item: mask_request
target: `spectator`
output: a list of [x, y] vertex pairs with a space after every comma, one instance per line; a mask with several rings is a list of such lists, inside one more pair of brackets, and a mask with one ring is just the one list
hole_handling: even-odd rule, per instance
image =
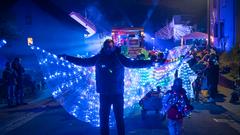
[[209, 92], [210, 98], [209, 96], [208, 102], [215, 102], [215, 100], [217, 92], [217, 87], [219, 79], [219, 65], [215, 65], [215, 62], [213, 61], [209, 61], [209, 63], [208, 68], [207, 66], [205, 73], [206, 71], [207, 83]]
[[16, 75], [15, 73], [11, 67], [11, 66], [10, 62], [7, 62], [5, 66], [6, 66], [4, 70], [2, 75], [3, 81], [4, 84], [6, 89], [7, 89], [7, 99], [8, 105], [9, 107], [13, 106], [14, 102], [15, 86], [16, 82], [15, 77], [16, 79]]
[[[238, 66], [238, 79], [240, 79], [240, 61], [239, 59]], [[240, 44], [239, 42], [239, 47], [237, 52], [239, 57], [240, 55]]]
[[21, 59], [17, 57], [18, 58], [15, 58], [12, 64], [12, 68], [13, 68], [16, 74], [16, 90], [15, 88], [16, 103], [17, 105], [22, 104], [27, 104], [25, 103], [24, 103], [23, 99], [24, 95], [23, 88], [23, 75], [25, 71], [21, 64]]
[[201, 90], [201, 88], [202, 76], [200, 72], [199, 74], [198, 72], [197, 77], [193, 84], [194, 96], [196, 97], [194, 97], [196, 102], [199, 102], [199, 94]]

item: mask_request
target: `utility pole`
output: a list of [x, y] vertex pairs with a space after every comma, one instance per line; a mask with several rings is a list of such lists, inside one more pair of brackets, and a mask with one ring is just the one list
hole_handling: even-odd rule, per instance
[[207, 48], [210, 48], [211, 44], [211, 40], [210, 42], [211, 38], [210, 40], [211, 28], [210, 30], [211, 26], [211, 19], [210, 6], [210, 0], [207, 0], [207, 17], [208, 17], [207, 21], [207, 25], [208, 29], [207, 27], [208, 33], [208, 37]]

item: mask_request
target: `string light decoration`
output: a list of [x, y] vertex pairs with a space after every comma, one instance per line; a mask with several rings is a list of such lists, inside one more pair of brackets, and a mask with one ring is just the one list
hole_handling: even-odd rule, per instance
[[[63, 59], [59, 59], [56, 55], [41, 49], [35, 46], [31, 46], [32, 51], [35, 53], [38, 59], [40, 67], [42, 68], [44, 78], [47, 85], [48, 89], [52, 94], [55, 99], [62, 105], [67, 112], [82, 121], [88, 122], [94, 126], [99, 126], [99, 95], [96, 91], [95, 71], [95, 67], [84, 67], [75, 65]], [[162, 65], [156, 65], [150, 68], [135, 69], [125, 68], [124, 89], [125, 87], [124, 98], [124, 109], [125, 107], [124, 116], [126, 117], [130, 115], [134, 111], [140, 110], [139, 109], [138, 103], [143, 96], [149, 91], [156, 88], [156, 86], [162, 87], [162, 90], [165, 91], [169, 90], [173, 83], [174, 77], [176, 70], [180, 71], [180, 76], [183, 80], [183, 85], [187, 92], [190, 97], [193, 97], [193, 92], [191, 84], [196, 78], [196, 74], [191, 70], [186, 62], [188, 60], [182, 57], [172, 62], [168, 62]], [[114, 126], [114, 119], [113, 112], [110, 116], [110, 126]], [[179, 56], [185, 55], [186, 52], [180, 52]], [[174, 58], [176, 57], [170, 56], [168, 58]]]
[[176, 60], [182, 57], [183, 55], [185, 57], [190, 55], [188, 53], [189, 51], [192, 47], [192, 45], [186, 45], [184, 46], [179, 46], [175, 47], [172, 49], [168, 51], [167, 61], [168, 60], [175, 60], [176, 58]]
[[187, 34], [190, 34], [192, 30], [192, 27], [191, 26], [187, 26], [182, 24], [174, 24], [173, 20], [172, 22], [171, 22], [165, 26], [155, 33], [155, 37], [157, 37], [157, 38], [165, 40], [172, 39], [172, 38], [176, 40], [180, 40], [181, 38], [182, 37]]
[[[188, 116], [192, 115], [191, 114], [192, 109], [190, 105], [184, 100], [184, 96], [185, 95], [181, 94], [178, 96], [176, 92], [168, 92], [164, 95], [163, 100], [163, 108], [160, 110], [164, 113], [165, 113], [169, 110], [171, 106], [176, 106], [176, 110], [177, 108], [178, 112], [181, 112], [183, 116], [183, 117]], [[178, 116], [177, 114], [176, 117]]]
[[174, 24], [173, 31], [173, 36], [175, 40], [180, 40], [183, 36], [191, 33], [192, 29], [192, 27], [191, 26], [187, 26], [182, 24]]
[[161, 39], [167, 40], [168, 39], [172, 39], [173, 37], [173, 23], [170, 23], [168, 24], [159, 30], [155, 33], [155, 37], [157, 37]]

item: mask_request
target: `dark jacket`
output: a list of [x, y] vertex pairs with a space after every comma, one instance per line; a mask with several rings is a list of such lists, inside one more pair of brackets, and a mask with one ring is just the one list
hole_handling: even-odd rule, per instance
[[207, 83], [209, 85], [217, 85], [219, 81], [219, 66], [217, 65], [211, 65], [206, 69], [205, 73], [206, 71]]
[[22, 87], [23, 83], [23, 75], [25, 71], [21, 64], [19, 63], [13, 63], [13, 67], [14, 71], [16, 74], [16, 78], [17, 86], [18, 86]]
[[16, 75], [14, 71], [10, 69], [6, 68], [3, 72], [2, 77], [4, 84], [9, 86], [10, 85], [15, 85], [15, 81]]
[[96, 89], [98, 93], [112, 95], [123, 94], [124, 90], [124, 66], [131, 68], [140, 68], [149, 67], [152, 65], [152, 61], [148, 60], [132, 60], [127, 58], [123, 55], [119, 53], [113, 52], [115, 53], [108, 54], [100, 53], [90, 58], [78, 58], [70, 56], [65, 56], [68, 61], [81, 66], [95, 66], [96, 68]]

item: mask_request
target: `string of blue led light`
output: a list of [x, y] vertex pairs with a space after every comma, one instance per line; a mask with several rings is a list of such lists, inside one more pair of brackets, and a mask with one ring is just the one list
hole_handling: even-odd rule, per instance
[[[64, 108], [68, 112], [72, 115], [80, 120], [90, 123], [95, 126], [99, 126], [99, 96], [95, 89], [95, 67], [85, 67], [77, 66], [67, 61], [62, 59], [58, 59], [56, 55], [41, 49], [39, 47], [31, 46], [31, 48], [38, 58], [40, 67], [41, 66], [46, 83], [53, 96]], [[168, 57], [176, 59], [175, 61], [149, 68], [139, 69], [132, 69], [126, 68], [125, 73], [125, 80], [124, 78], [125, 86], [124, 99], [125, 117], [129, 116], [131, 112], [136, 111], [139, 100], [149, 91], [157, 86], [161, 86], [163, 91], [169, 90], [173, 82], [174, 75], [177, 69], [179, 72], [179, 77], [183, 79], [183, 86], [186, 90], [189, 97], [193, 97], [193, 92], [191, 84], [195, 79], [196, 75], [189, 67], [187, 63], [186, 64], [187, 59], [183, 58], [177, 59], [176, 55], [177, 56], [185, 55], [189, 47], [184, 49], [182, 52], [175, 48], [179, 54]], [[114, 120], [112, 116], [110, 116], [110, 125], [113, 126], [114, 124]]]

